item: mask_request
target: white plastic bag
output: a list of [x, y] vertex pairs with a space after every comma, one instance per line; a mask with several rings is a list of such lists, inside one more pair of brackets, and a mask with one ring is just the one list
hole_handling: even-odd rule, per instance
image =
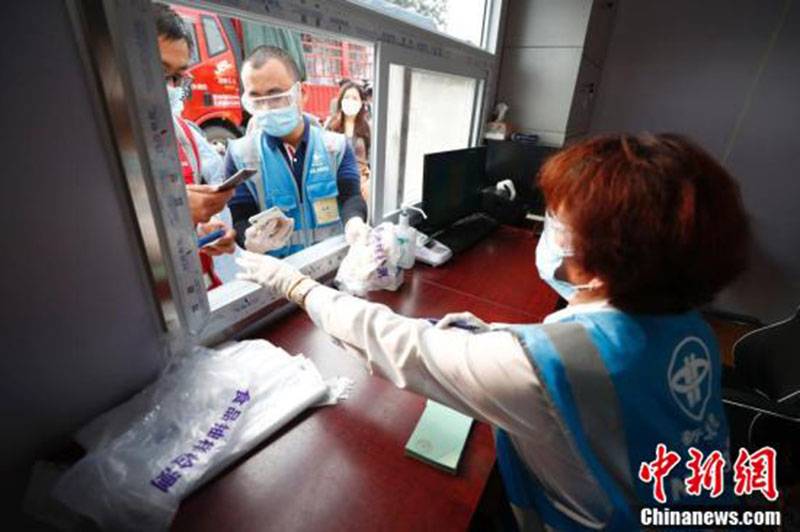
[[340, 289], [351, 294], [362, 296], [371, 291], [384, 289], [393, 291], [398, 289], [403, 283], [403, 271], [399, 264], [402, 253], [401, 245], [398, 241], [395, 224], [385, 222], [370, 230], [367, 236], [352, 243], [348, 252], [340, 266], [335, 280]]
[[307, 407], [327, 397], [328, 389], [312, 362], [300, 355], [293, 357], [263, 339], [232, 344], [219, 351], [197, 347], [190, 356], [171, 365], [157, 381], [131, 400], [98, 418], [80, 431], [76, 439], [88, 450], [87, 455], [66, 472], [55, 488], [54, 495], [72, 510], [91, 518], [105, 530], [167, 530], [181, 499], [266, 438]]

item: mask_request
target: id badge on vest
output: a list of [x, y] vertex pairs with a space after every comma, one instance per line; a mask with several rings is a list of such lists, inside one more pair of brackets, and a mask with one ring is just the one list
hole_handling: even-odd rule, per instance
[[337, 197], [330, 197], [317, 200], [312, 203], [315, 217], [318, 225], [323, 225], [332, 223], [338, 221], [340, 218]]
[[310, 153], [311, 161], [306, 179], [308, 179], [309, 199], [312, 205], [317, 226], [327, 225], [339, 221], [340, 218], [335, 186], [330, 187], [329, 180], [335, 180], [330, 168], [327, 157], [322, 149], [321, 141], [315, 133], [312, 143], [313, 148]]

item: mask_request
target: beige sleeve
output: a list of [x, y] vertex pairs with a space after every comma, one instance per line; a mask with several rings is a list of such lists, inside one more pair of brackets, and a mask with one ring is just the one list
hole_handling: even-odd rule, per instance
[[407, 318], [396, 314], [384, 305], [369, 302], [320, 285], [310, 292], [305, 301], [308, 314], [314, 322], [329, 334], [343, 343], [348, 350], [364, 358], [371, 371], [386, 378], [399, 387], [413, 391], [459, 410], [473, 417], [503, 428], [518, 435], [532, 435], [539, 423], [550, 422], [546, 414], [547, 405], [529, 359], [515, 337], [508, 331], [473, 333], [459, 329], [438, 329], [426, 320]]

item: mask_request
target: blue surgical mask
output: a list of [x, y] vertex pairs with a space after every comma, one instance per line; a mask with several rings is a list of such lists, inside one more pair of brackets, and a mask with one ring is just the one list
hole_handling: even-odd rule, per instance
[[292, 132], [298, 126], [300, 119], [300, 115], [295, 105], [291, 105], [285, 107], [268, 111], [254, 116], [260, 128], [266, 131], [270, 136], [281, 138]]
[[578, 291], [597, 287], [594, 282], [583, 285], [575, 285], [569, 282], [555, 277], [556, 273], [563, 263], [565, 257], [572, 256], [572, 249], [565, 249], [559, 242], [567, 239], [566, 229], [559, 221], [549, 214], [546, 214], [543, 231], [536, 249], [536, 265], [540, 277], [563, 298], [568, 301], [575, 297]]
[[185, 90], [181, 87], [176, 87], [167, 85], [167, 90], [171, 111], [174, 116], [180, 116], [184, 108], [184, 100]]

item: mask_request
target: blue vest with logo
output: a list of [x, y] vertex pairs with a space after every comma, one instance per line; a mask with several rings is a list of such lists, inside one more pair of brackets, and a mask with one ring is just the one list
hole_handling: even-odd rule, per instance
[[[697, 312], [655, 316], [631, 315], [611, 309], [571, 315], [553, 324], [512, 326], [511, 330], [526, 351], [544, 389], [576, 451], [614, 508], [605, 525], [606, 530], [639, 530], [639, 506], [660, 506], [653, 497], [653, 484], [638, 480], [639, 464], [655, 461], [657, 444], [662, 443], [680, 455], [681, 461], [664, 480], [667, 505], [731, 505], [734, 501], [728, 475], [722, 495], [713, 500], [705, 490], [700, 496], [691, 496], [682, 491], [683, 481], [688, 474], [689, 446], [699, 449], [706, 457], [715, 450], [722, 452], [729, 470], [730, 462], [727, 424], [721, 400], [721, 367], [720, 352], [712, 332]], [[519, 508], [534, 508], [545, 523], [560, 531], [589, 530], [559, 510], [538, 480], [546, 471], [532, 472], [520, 458], [508, 433], [499, 428], [495, 432], [498, 463], [510, 501]]]
[[294, 175], [278, 145], [270, 146], [266, 133], [260, 130], [249, 132], [247, 136], [230, 143], [230, 150], [237, 168], [253, 167], [259, 171], [245, 183], [262, 210], [276, 206], [294, 220], [295, 228], [289, 243], [285, 247], [268, 253], [274, 256], [284, 257], [341, 232], [343, 228], [338, 205], [337, 170], [343, 156], [346, 144], [344, 137], [307, 124], [309, 129], [301, 184], [298, 188]]

